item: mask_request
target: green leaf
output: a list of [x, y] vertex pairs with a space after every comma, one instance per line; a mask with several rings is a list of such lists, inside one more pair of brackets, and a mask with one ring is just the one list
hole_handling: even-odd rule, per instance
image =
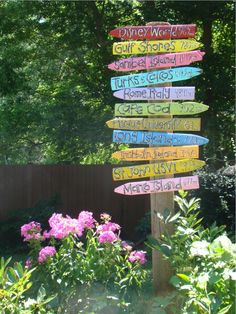
[[232, 304], [229, 305], [223, 308], [218, 312], [216, 313], [219, 314], [225, 314], [229, 312], [229, 310], [232, 306]]
[[182, 280], [176, 276], [175, 275], [171, 277], [170, 282], [174, 287], [178, 288], [182, 282]]
[[185, 274], [176, 274], [178, 277], [187, 282], [190, 282], [191, 281], [189, 276], [188, 276]]
[[172, 251], [171, 246], [170, 246], [166, 244], [161, 244], [160, 249], [161, 253], [168, 257], [170, 257], [172, 253]]
[[168, 222], [170, 223], [174, 222], [173, 223], [177, 221], [177, 220], [181, 214], [181, 212], [176, 213], [174, 216], [173, 216], [170, 218]]

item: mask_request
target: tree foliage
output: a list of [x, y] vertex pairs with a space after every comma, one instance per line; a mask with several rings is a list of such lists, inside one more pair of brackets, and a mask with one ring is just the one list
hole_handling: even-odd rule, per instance
[[203, 43], [206, 54], [203, 62], [199, 65], [205, 71], [201, 77], [188, 82], [188, 84], [197, 86], [197, 100], [210, 105], [210, 110], [203, 115], [203, 132], [210, 140], [205, 153], [211, 159], [222, 159], [225, 155], [232, 160], [233, 109], [233, 89], [234, 81], [233, 64], [234, 42], [233, 34], [234, 26], [234, 3], [229, 1], [189, 1], [117, 1], [113, 0], [97, 1], [5, 1], [0, 3], [0, 75], [0, 160], [1, 164], [52, 163], [102, 163], [111, 161], [111, 152], [118, 149], [117, 144], [111, 144], [111, 131], [105, 125], [105, 121], [112, 117], [115, 101], [110, 88], [110, 77], [117, 75], [108, 70], [106, 65], [115, 60], [111, 52], [112, 42], [117, 41], [108, 35], [109, 31], [118, 26], [129, 25], [140, 25], [150, 21], [168, 21], [173, 24], [182, 23], [196, 23], [198, 27], [198, 38]]

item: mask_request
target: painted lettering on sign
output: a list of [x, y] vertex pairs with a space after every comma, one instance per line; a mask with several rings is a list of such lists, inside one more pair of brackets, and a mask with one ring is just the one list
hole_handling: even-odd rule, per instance
[[116, 55], [142, 54], [168, 52], [180, 52], [189, 51], [197, 49], [201, 46], [201, 44], [195, 40], [191, 39], [186, 39], [184, 40], [171, 40], [149, 41], [136, 41], [118, 42], [113, 44], [113, 54]]
[[121, 99], [128, 100], [193, 100], [195, 96], [195, 87], [190, 86], [192, 87], [155, 87], [133, 88], [128, 88], [119, 90], [113, 93], [114, 96]]
[[199, 158], [199, 146], [193, 146], [189, 145], [189, 146], [164, 147], [154, 147], [136, 148], [132, 148], [118, 151], [112, 154], [112, 157], [121, 160], [131, 161], [156, 160], [164, 160], [187, 159]]
[[127, 183], [118, 187], [114, 189], [114, 192], [121, 194], [128, 195], [137, 195], [157, 193], [168, 192], [173, 191], [198, 189], [199, 187], [199, 181], [198, 176], [186, 176], [188, 177], [171, 178], [155, 180], [133, 182]]
[[106, 123], [109, 128], [117, 129], [132, 130], [143, 130], [164, 131], [199, 131], [201, 127], [201, 118], [170, 118], [172, 119], [164, 118], [117, 118], [112, 120], [107, 121]]
[[179, 66], [188, 65], [194, 62], [201, 61], [205, 53], [199, 50], [195, 50], [197, 51], [192, 51], [179, 53], [175, 53], [155, 55], [149, 55], [141, 57], [125, 58], [117, 60], [107, 66], [109, 69], [117, 71], [133, 71], [149, 69], [149, 70], [168, 67], [174, 67]]
[[115, 77], [111, 78], [111, 90], [115, 90], [127, 88], [161, 84], [169, 82], [174, 82], [179, 81], [186, 80], [199, 75], [203, 72], [200, 68], [188, 67], [178, 67], [180, 68], [169, 69], [157, 71], [135, 74], [128, 75]]
[[125, 39], [157, 39], [180, 38], [192, 38], [195, 36], [196, 28], [196, 24], [185, 24], [181, 25], [169, 25], [147, 26], [129, 26], [117, 28], [113, 30], [109, 33], [111, 36], [120, 38]]
[[140, 116], [163, 115], [191, 115], [199, 113], [208, 110], [209, 106], [200, 103], [192, 102], [185, 102], [181, 103], [175, 102], [166, 102], [164, 103], [117, 103], [115, 106], [115, 116]]
[[185, 160], [180, 160], [164, 162], [144, 164], [140, 165], [124, 167], [114, 168], [113, 171], [113, 178], [115, 181], [133, 179], [143, 178], [147, 177], [162, 176], [170, 175], [178, 173], [183, 173], [193, 171], [202, 167], [205, 165], [205, 161], [190, 159], [183, 159]]
[[113, 130], [113, 142], [120, 143], [133, 144], [156, 145], [167, 146], [196, 145], [203, 145], [208, 143], [208, 139], [200, 136], [191, 134], [173, 133], [150, 132], [140, 131], [131, 131], [117, 130]]

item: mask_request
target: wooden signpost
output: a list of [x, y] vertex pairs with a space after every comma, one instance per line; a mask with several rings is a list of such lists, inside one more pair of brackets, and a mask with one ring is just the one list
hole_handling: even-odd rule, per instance
[[139, 131], [113, 130], [113, 142], [120, 143], [133, 144], [156, 145], [165, 146], [169, 145], [173, 146], [188, 145], [204, 145], [208, 143], [208, 139], [197, 135], [177, 133], [171, 133], [153, 132]]
[[163, 162], [143, 164], [134, 166], [121, 167], [113, 169], [113, 178], [115, 181], [122, 180], [136, 179], [140, 178], [153, 177], [170, 175], [178, 173], [183, 173], [193, 171], [202, 167], [205, 165], [205, 161], [193, 159], [185, 159], [183, 160], [179, 160]]
[[185, 24], [183, 25], [160, 25], [132, 26], [128, 26], [117, 28], [111, 31], [110, 31], [109, 35], [120, 38], [125, 39], [158, 39], [181, 38], [190, 38], [194, 37], [196, 30], [196, 24]]
[[121, 99], [128, 100], [154, 100], [152, 101], [159, 100], [193, 100], [195, 96], [195, 87], [144, 87], [142, 88], [127, 88], [119, 90], [113, 93], [114, 96]]
[[182, 52], [194, 50], [200, 48], [200, 43], [195, 40], [191, 39], [179, 39], [175, 40], [169, 40], [147, 41], [131, 41], [114, 43], [113, 46], [113, 54], [116, 55], [120, 55], [141, 54], [146, 54], [168, 52]]
[[159, 116], [166, 115], [191, 115], [200, 113], [206, 111], [209, 107], [203, 104], [194, 102], [183, 102], [181, 103], [177, 102], [153, 103], [117, 103], [115, 106], [115, 116], [144, 116], [161, 115]]
[[111, 78], [111, 89], [114, 90], [136, 87], [153, 85], [171, 82], [186, 80], [199, 75], [203, 72], [200, 68], [188, 67], [176, 67], [178, 68], [163, 70], [155, 71], [144, 73], [121, 76]]
[[121, 160], [132, 161], [136, 161], [141, 160], [139, 161], [150, 160], [154, 161], [157, 160], [167, 160], [182, 159], [186, 159], [199, 158], [199, 146], [177, 146], [175, 147], [169, 146], [165, 147], [156, 147], [134, 148], [118, 151], [112, 154], [112, 157]]
[[189, 176], [187, 177], [171, 178], [155, 180], [144, 181], [132, 182], [127, 183], [118, 187], [113, 190], [117, 193], [127, 195], [138, 195], [147, 194], [158, 193], [182, 190], [187, 190], [198, 189], [199, 187], [199, 181], [198, 176]]
[[166, 118], [117, 118], [112, 120], [107, 121], [106, 123], [109, 128], [117, 129], [134, 130], [143, 130], [164, 131], [200, 131], [201, 123], [201, 118], [170, 118], [172, 119]]
[[117, 60], [107, 66], [111, 70], [127, 72], [125, 71], [149, 70], [153, 70], [165, 67], [174, 67], [186, 65], [189, 65], [194, 62], [201, 61], [205, 53], [199, 50], [195, 50], [197, 51], [192, 51], [176, 53], [172, 53], [157, 55], [149, 55], [141, 57], [137, 57], [125, 58]]
[[[197, 50], [201, 45], [194, 38], [196, 28], [195, 24], [183, 25], [173, 25], [163, 22], [152, 22], [144, 26], [127, 26], [112, 30], [109, 35], [127, 40], [132, 39], [132, 41], [122, 41], [113, 44], [113, 55], [131, 55], [130, 57], [117, 60], [108, 65], [109, 69], [121, 72], [147, 70], [148, 72], [111, 77], [111, 86], [114, 97], [133, 102], [116, 103], [115, 108], [115, 116], [125, 118], [118, 118], [107, 121], [108, 127], [118, 129], [113, 131], [113, 142], [119, 143], [149, 145], [153, 147], [130, 148], [113, 153], [112, 157], [126, 161], [151, 161], [147, 164], [114, 168], [113, 177], [114, 181], [137, 179], [151, 177], [155, 180], [132, 182], [126, 183], [116, 188], [114, 192], [125, 195], [131, 195], [150, 194], [151, 206], [151, 224], [153, 237], [159, 239], [166, 229], [171, 234], [171, 229], [158, 220], [157, 213], [162, 213], [167, 208], [174, 214], [173, 192], [180, 189], [187, 190], [199, 188], [198, 176], [193, 176], [173, 178], [174, 174], [190, 172], [205, 165], [204, 161], [199, 160], [199, 145], [208, 144], [208, 139], [194, 134], [168, 133], [175, 131], [200, 131], [200, 118], [186, 118], [182, 116], [197, 114], [207, 110], [208, 106], [191, 100], [195, 100], [195, 86], [172, 87], [171, 82], [186, 80], [201, 74], [201, 69], [187, 66], [191, 63], [202, 60], [204, 52]], [[168, 289], [168, 281], [171, 275], [170, 268], [159, 252], [153, 250], [153, 277], [154, 287], [156, 291]], [[175, 118], [171, 115], [180, 115], [183, 117]], [[143, 54], [143, 56], [131, 56], [134, 54]]]

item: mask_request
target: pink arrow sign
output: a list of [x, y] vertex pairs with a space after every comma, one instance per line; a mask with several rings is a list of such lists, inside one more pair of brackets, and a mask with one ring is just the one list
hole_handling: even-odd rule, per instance
[[124, 72], [127, 71], [132, 71], [148, 69], [150, 70], [155, 69], [188, 65], [194, 62], [202, 60], [205, 53], [198, 50], [193, 51], [175, 53], [172, 53], [156, 55], [147, 55], [142, 57], [130, 58], [121, 59], [114, 62], [108, 65], [108, 68], [112, 70]]
[[137, 195], [157, 193], [184, 190], [198, 189], [199, 187], [199, 180], [198, 176], [189, 176], [185, 177], [171, 178], [164, 179], [145, 181], [140, 181], [127, 183], [118, 187], [114, 189], [114, 192], [121, 194], [128, 195]]

